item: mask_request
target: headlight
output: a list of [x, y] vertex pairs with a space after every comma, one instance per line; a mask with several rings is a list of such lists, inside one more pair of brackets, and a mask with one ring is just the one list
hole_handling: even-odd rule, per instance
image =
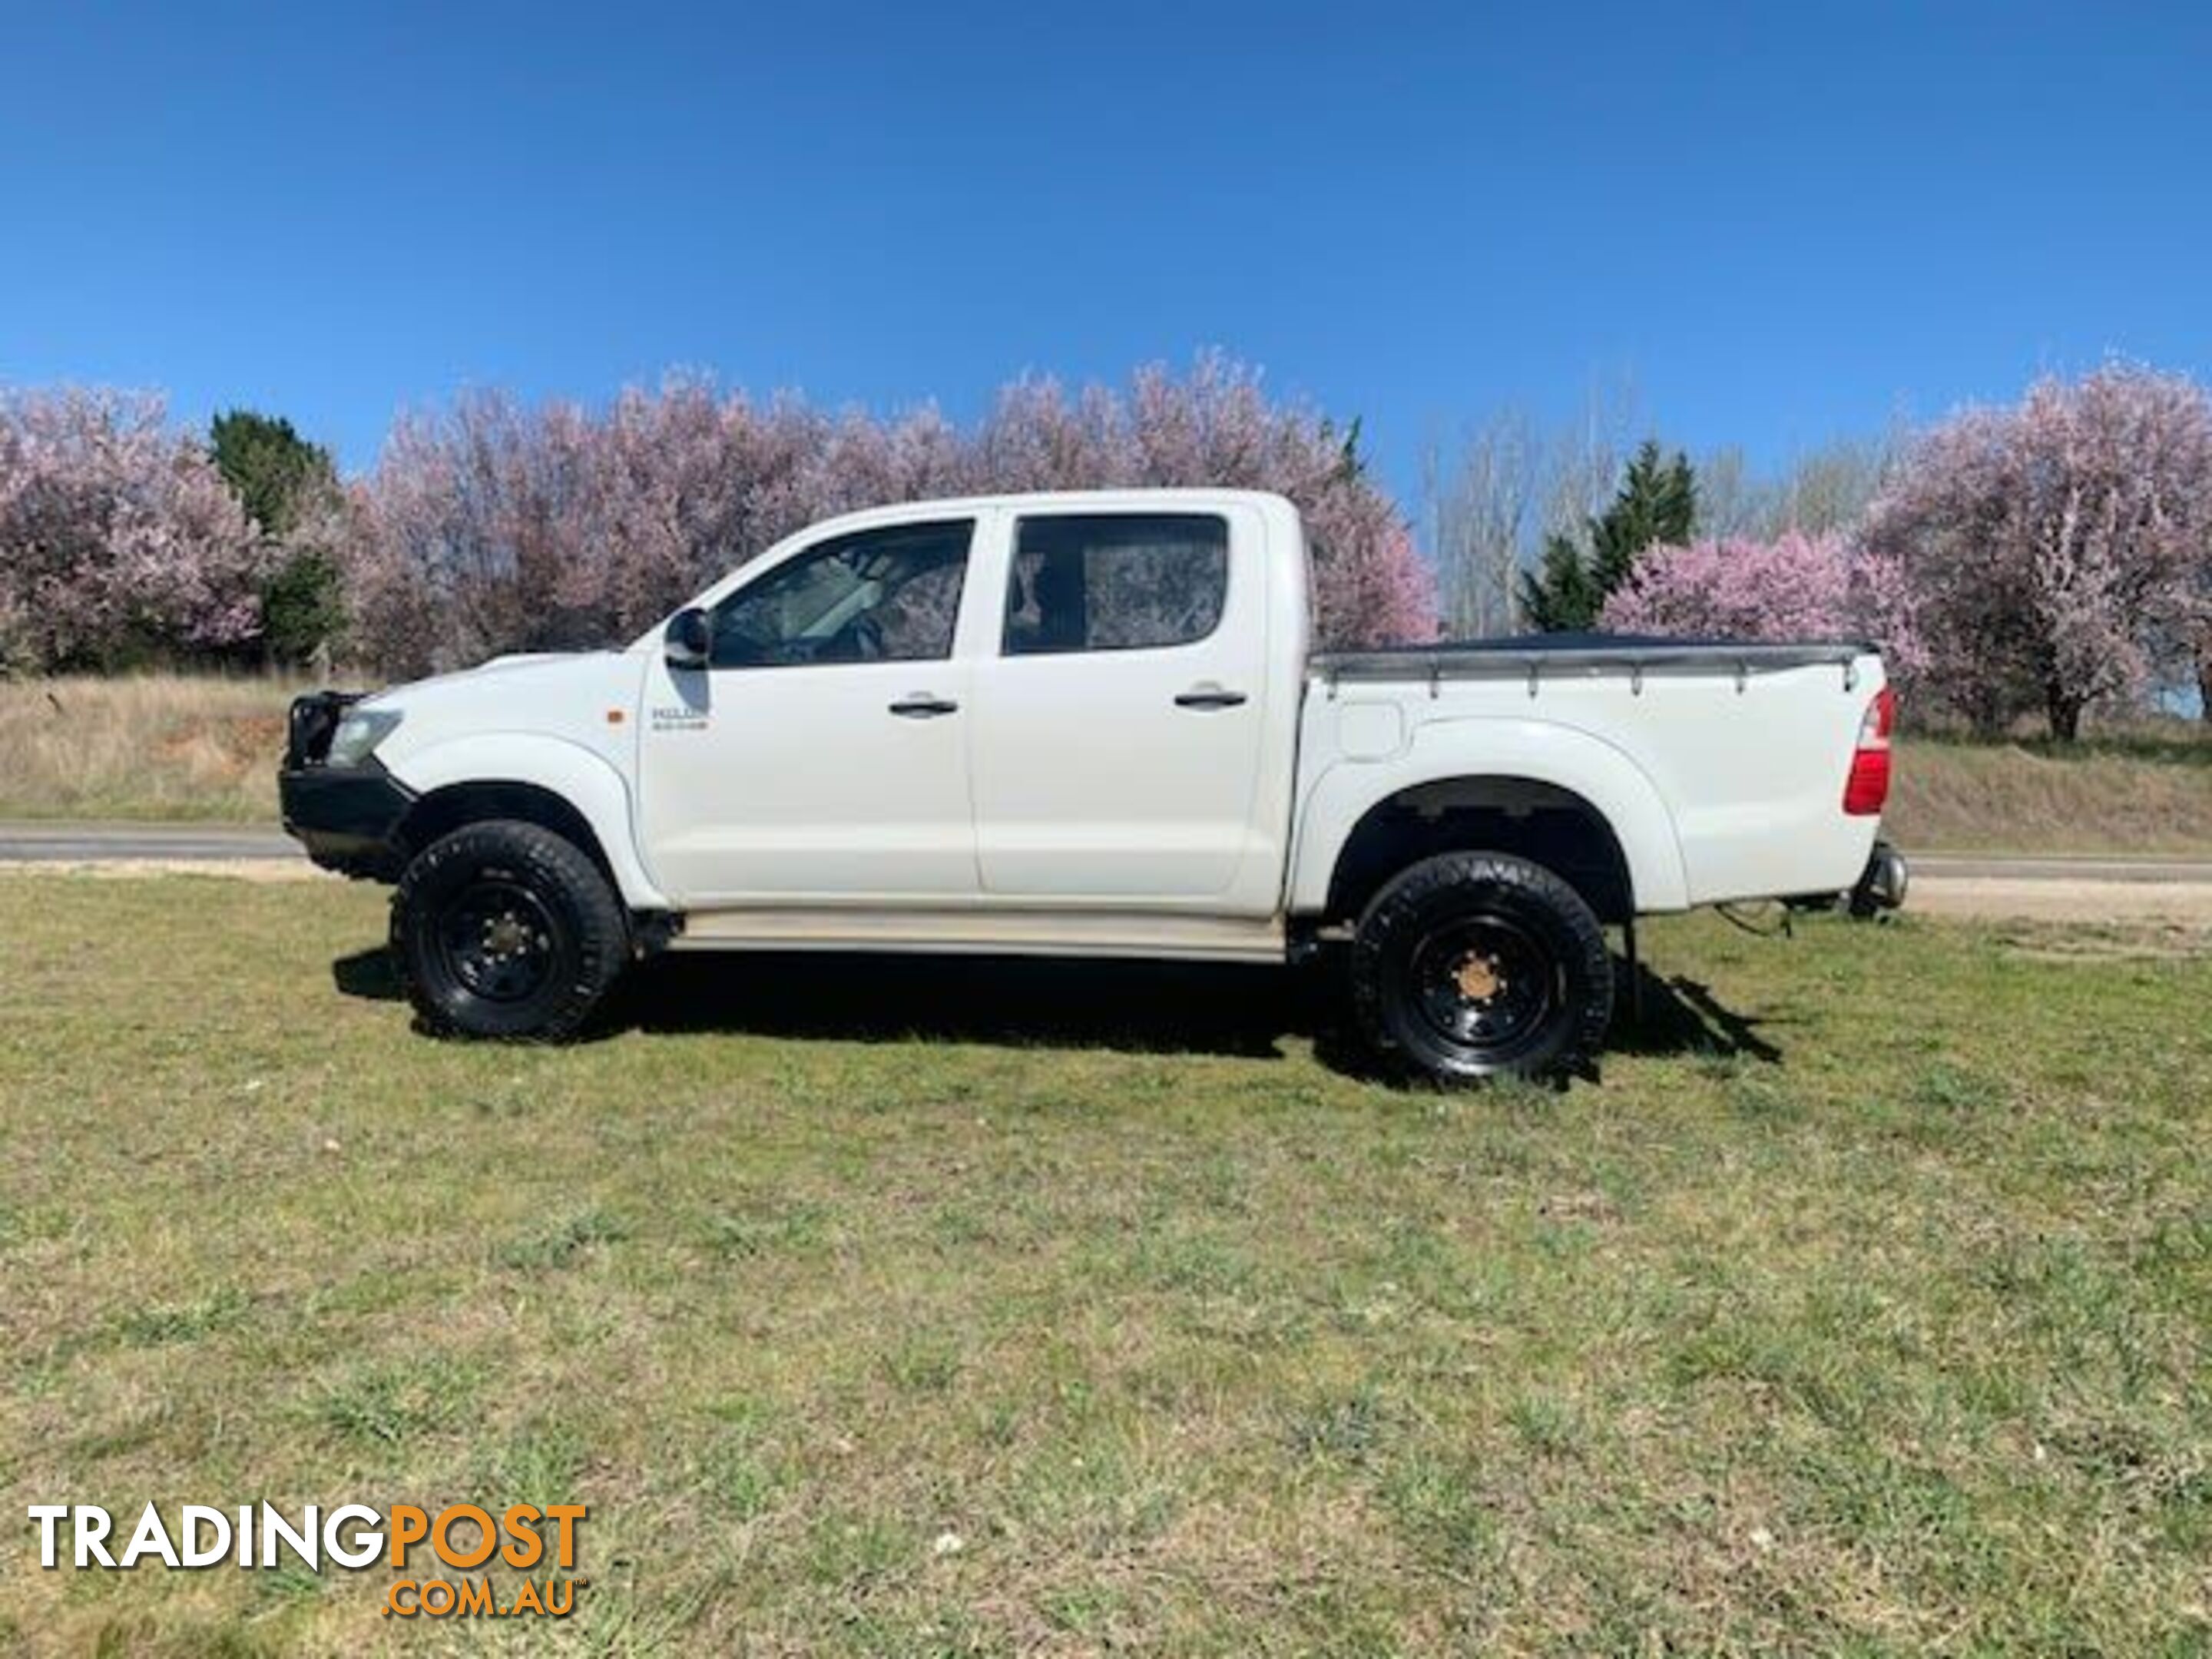
[[399, 711], [388, 709], [358, 709], [343, 716], [332, 738], [326, 757], [326, 764], [332, 767], [354, 767], [367, 759], [381, 742], [402, 722]]

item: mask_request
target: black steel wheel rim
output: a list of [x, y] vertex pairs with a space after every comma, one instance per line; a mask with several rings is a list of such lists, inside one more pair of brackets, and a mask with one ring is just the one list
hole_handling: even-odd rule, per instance
[[526, 1002], [543, 990], [553, 974], [559, 930], [555, 917], [541, 898], [524, 884], [501, 876], [479, 877], [458, 891], [441, 911], [436, 936], [441, 963], [453, 982], [488, 1001], [507, 1004]]
[[1439, 1039], [1459, 1048], [1490, 1054], [1511, 1051], [1540, 1032], [1559, 1003], [1558, 973], [1552, 954], [1519, 924], [1502, 917], [1483, 916], [1458, 920], [1435, 929], [1421, 939], [1409, 963], [1408, 983], [1413, 1008], [1425, 1025]]

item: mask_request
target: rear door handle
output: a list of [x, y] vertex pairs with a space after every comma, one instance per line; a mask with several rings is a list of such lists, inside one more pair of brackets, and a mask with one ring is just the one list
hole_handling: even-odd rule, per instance
[[1247, 701], [1246, 694], [1218, 687], [1198, 687], [1176, 696], [1174, 700], [1177, 707], [1200, 710], [1214, 710], [1240, 706]]
[[889, 704], [889, 712], [902, 718], [920, 719], [933, 718], [957, 713], [958, 707], [957, 702], [917, 692]]

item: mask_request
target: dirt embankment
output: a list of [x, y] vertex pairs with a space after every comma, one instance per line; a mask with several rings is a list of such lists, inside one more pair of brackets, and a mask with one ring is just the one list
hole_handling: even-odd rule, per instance
[[2178, 724], [2154, 736], [2095, 740], [2066, 750], [2043, 744], [1981, 744], [1911, 738], [1899, 743], [1886, 828], [1907, 851], [1985, 850], [2026, 854], [2212, 854], [2212, 735]]

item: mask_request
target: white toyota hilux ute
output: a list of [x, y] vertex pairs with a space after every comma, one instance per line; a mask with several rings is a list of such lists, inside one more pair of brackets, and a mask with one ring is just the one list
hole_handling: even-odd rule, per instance
[[750, 561], [627, 649], [510, 659], [366, 696], [318, 692], [295, 703], [281, 786], [285, 825], [323, 866], [394, 883], [392, 943], [412, 1001], [430, 1030], [484, 1037], [559, 1037], [576, 1030], [630, 963], [659, 950], [894, 950], [1282, 962], [1340, 944], [1361, 1029], [1386, 1062], [1442, 1082], [1571, 1069], [1601, 1045], [1614, 993], [1605, 927], [1713, 902], [1839, 892], [1868, 872], [1888, 779], [1893, 702], [1878, 651], [1863, 642], [1704, 643], [1564, 636], [1342, 653], [1312, 649], [1306, 533], [1291, 504], [1267, 494], [1200, 489], [1019, 495], [901, 504], [819, 524]]

